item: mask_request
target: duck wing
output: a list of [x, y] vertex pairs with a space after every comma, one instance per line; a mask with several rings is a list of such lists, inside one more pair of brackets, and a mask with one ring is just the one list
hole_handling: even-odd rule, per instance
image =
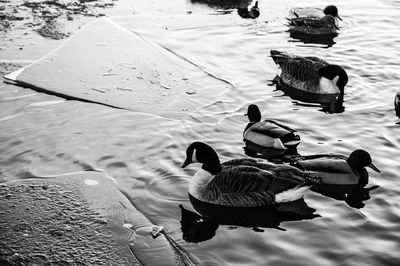
[[293, 7], [289, 12], [289, 16], [292, 17], [323, 17], [324, 15], [323, 10], [319, 8], [315, 8], [305, 7], [307, 8], [299, 7]]
[[297, 130], [291, 128], [285, 125], [280, 123], [280, 122], [273, 120], [264, 120], [264, 122], [267, 122], [275, 124], [277, 126], [290, 132], [296, 132]]
[[318, 87], [319, 81], [319, 77], [318, 73], [318, 69], [328, 64], [326, 61], [319, 59], [317, 61], [315, 57], [304, 57], [292, 55], [274, 50], [271, 50], [271, 56], [276, 64], [278, 64], [282, 71], [282, 75], [288, 75], [292, 79], [305, 82], [315, 82]]
[[278, 165], [267, 163], [262, 163], [252, 159], [235, 159], [222, 164], [223, 170], [213, 178], [213, 180], [202, 190], [202, 197], [207, 201], [215, 204], [242, 207], [250, 207], [271, 205], [275, 203], [275, 195], [283, 191], [293, 188], [310, 180], [304, 172], [294, 167], [286, 165]]
[[336, 173], [340, 174], [342, 173], [346, 173], [350, 170], [346, 167], [346, 161], [338, 158], [325, 158], [321, 157], [323, 158], [309, 159], [311, 160], [298, 161], [297, 163], [306, 170], [311, 171], [317, 172]]
[[243, 207], [272, 205], [275, 201], [275, 193], [269, 190], [270, 186], [272, 185], [275, 178], [272, 174], [265, 171], [260, 171], [260, 169], [256, 167], [243, 165], [224, 167], [222, 171], [214, 177], [212, 181], [203, 189], [202, 194], [203, 199], [209, 202], [221, 205], [225, 205]]
[[333, 17], [328, 15], [320, 19], [310, 18], [305, 18], [303, 22], [306, 26], [318, 29], [318, 28], [322, 29], [331, 28], [335, 28], [336, 25], [335, 20]]
[[267, 136], [271, 138], [279, 138], [291, 132], [293, 132], [293, 130], [274, 121], [270, 120], [266, 120], [266, 121], [259, 122], [252, 125], [249, 130], [253, 132], [258, 133], [262, 135]]

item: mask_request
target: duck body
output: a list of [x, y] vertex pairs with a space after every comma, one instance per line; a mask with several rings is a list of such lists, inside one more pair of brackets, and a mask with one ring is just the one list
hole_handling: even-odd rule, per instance
[[281, 70], [280, 79], [285, 85], [297, 90], [322, 95], [338, 95], [344, 92], [344, 88], [348, 81], [348, 77], [347, 74], [343, 68], [337, 65], [333, 65], [322, 59], [315, 57], [304, 57], [290, 54], [274, 50], [271, 50], [270, 53], [272, 58]]
[[335, 19], [342, 20], [339, 15], [337, 7], [333, 5], [329, 5], [323, 9], [319, 8], [307, 7], [296, 7], [292, 8], [289, 12], [289, 18], [305, 18], [303, 17], [310, 18], [321, 18], [327, 15], [329, 15], [335, 18]]
[[328, 5], [325, 9], [315, 8], [292, 8], [289, 13], [288, 24], [290, 32], [295, 32], [310, 35], [329, 35], [333, 36], [337, 35], [337, 30], [339, 29], [337, 19], [341, 20], [340, 16], [338, 15], [338, 11], [337, 7], [333, 5]]
[[243, 133], [243, 137], [245, 142], [251, 142], [260, 146], [268, 148], [282, 149], [286, 149], [295, 148], [300, 142], [300, 138], [295, 132], [297, 131], [293, 129], [276, 121], [272, 120], [265, 120], [261, 121], [261, 114], [259, 109], [257, 105], [251, 104], [248, 108], [247, 113], [248, 119], [249, 117], [249, 122], [245, 129]]
[[300, 137], [293, 132], [297, 132], [292, 129], [288, 128], [281, 124], [275, 121], [271, 120], [265, 120], [255, 123], [249, 123], [243, 135], [245, 141], [249, 141], [260, 146], [273, 148], [278, 149], [284, 149], [295, 148], [300, 142]]
[[321, 18], [313, 17], [307, 17], [289, 18], [288, 20], [289, 32], [296, 32], [304, 34], [313, 35], [330, 35], [334, 36], [337, 35], [338, 25], [337, 27], [336, 21], [334, 17], [330, 15], [327, 15]]
[[327, 155], [310, 159], [297, 161], [296, 164], [300, 169], [308, 171], [321, 178], [321, 183], [313, 185], [312, 189], [316, 191], [338, 191], [349, 192], [357, 187], [367, 185], [369, 180], [369, 176], [365, 167], [369, 167], [375, 171], [380, 172], [378, 168], [372, 164], [371, 156], [365, 150], [356, 150], [351, 153], [349, 157], [333, 155], [329, 156]]
[[182, 167], [194, 162], [199, 162], [204, 164], [193, 176], [189, 184], [189, 195], [198, 201], [219, 206], [239, 208], [266, 207], [281, 203], [294, 201], [300, 199], [309, 188], [308, 184], [320, 180], [294, 167], [286, 165], [277, 165], [268, 163], [260, 162], [254, 159], [244, 158], [230, 160], [221, 164], [215, 151], [209, 146], [200, 142], [194, 142], [188, 147], [186, 160]]

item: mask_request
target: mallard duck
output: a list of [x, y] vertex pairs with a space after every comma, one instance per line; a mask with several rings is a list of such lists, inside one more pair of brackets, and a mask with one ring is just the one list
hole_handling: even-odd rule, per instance
[[202, 167], [198, 170], [192, 178], [189, 184], [189, 196], [194, 198], [199, 201], [220, 206], [243, 207], [252, 207], [269, 206], [280, 203], [294, 201], [301, 198], [310, 187], [310, 183], [320, 181], [315, 177], [311, 177], [308, 173], [288, 165], [277, 165], [269, 163], [262, 163], [256, 160], [248, 158], [243, 158], [230, 160], [221, 164], [218, 156], [214, 149], [202, 142], [194, 142], [186, 149], [186, 159], [182, 166], [183, 169], [189, 164], [198, 162], [202, 163]]
[[396, 116], [400, 117], [400, 91], [396, 93], [394, 101], [394, 104]]
[[288, 20], [289, 24], [290, 32], [295, 32], [310, 35], [330, 35], [336, 36], [339, 29], [337, 19], [341, 20], [340, 16], [338, 15], [338, 11], [337, 7], [333, 5], [328, 5], [325, 9], [313, 8], [294, 8], [290, 11]]
[[350, 154], [349, 157], [339, 156], [334, 157], [330, 156], [324, 156], [303, 160], [298, 160], [295, 164], [302, 170], [313, 172], [319, 177], [321, 177], [321, 184], [344, 185], [364, 185], [368, 184], [368, 173], [365, 167], [368, 167], [379, 173], [380, 171], [372, 162], [370, 154], [366, 150], [357, 149]]
[[344, 94], [344, 88], [348, 81], [348, 76], [345, 70], [338, 65], [334, 65], [316, 57], [304, 57], [293, 55], [287, 53], [274, 50], [271, 50], [270, 53], [273, 60], [281, 69], [280, 79], [285, 85], [298, 90], [316, 94]]
[[290, 128], [276, 121], [272, 120], [267, 120], [261, 121], [261, 113], [257, 105], [252, 104], [248, 106], [247, 114], [249, 122], [244, 131], [243, 136], [244, 140], [249, 141], [258, 145], [265, 147], [270, 147], [278, 149], [286, 149], [295, 148], [300, 142], [300, 138], [296, 133], [295, 135], [296, 130]]
[[336, 21], [334, 17], [330, 15], [327, 15], [321, 18], [310, 17], [288, 18], [290, 32], [297, 32], [310, 35], [332, 35], [336, 36], [339, 29], [340, 28], [336, 25]]
[[254, 6], [249, 9], [248, 9], [247, 5], [244, 7], [239, 7], [237, 10], [238, 13], [240, 17], [244, 18], [248, 18], [255, 19], [260, 16], [260, 10], [258, 6], [258, 1], [256, 1], [254, 5]]
[[289, 14], [291, 18], [308, 17], [321, 18], [327, 15], [329, 15], [340, 20], [342, 20], [340, 16], [338, 15], [338, 11], [337, 7], [333, 5], [326, 6], [323, 10], [319, 8], [308, 8], [310, 7], [303, 8], [297, 7], [290, 10]]

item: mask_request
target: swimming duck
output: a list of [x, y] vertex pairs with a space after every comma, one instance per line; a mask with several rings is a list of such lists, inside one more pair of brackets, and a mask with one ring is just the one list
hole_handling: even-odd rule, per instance
[[239, 7], [237, 10], [240, 17], [244, 18], [248, 18], [255, 19], [260, 16], [260, 10], [258, 6], [258, 1], [256, 1], [253, 7], [250, 8], [250, 11], [247, 6], [243, 7]]
[[280, 80], [286, 85], [292, 88], [303, 91], [316, 94], [344, 94], [344, 88], [348, 81], [348, 76], [344, 69], [338, 65], [334, 65], [316, 57], [304, 57], [293, 55], [287, 53], [274, 50], [271, 50], [270, 53], [273, 60], [280, 67], [281, 71]]
[[290, 128], [276, 121], [272, 120], [267, 120], [261, 121], [261, 113], [257, 105], [252, 104], [248, 106], [247, 114], [249, 122], [244, 131], [243, 135], [244, 141], [249, 141], [258, 145], [265, 147], [270, 147], [278, 149], [286, 149], [295, 148], [300, 142], [300, 138], [296, 133], [295, 135], [296, 130]]
[[298, 8], [292, 8], [289, 13], [290, 17], [293, 18], [308, 17], [321, 18], [327, 15], [329, 15], [340, 20], [342, 20], [340, 16], [338, 15], [338, 11], [337, 7], [333, 5], [326, 6], [323, 10], [319, 8], [308, 8], [310, 7], [305, 8], [301, 8], [297, 7]]
[[301, 170], [309, 171], [314, 173], [319, 177], [321, 177], [321, 184], [344, 185], [364, 185], [368, 184], [368, 173], [365, 167], [368, 167], [379, 173], [380, 171], [372, 162], [370, 154], [364, 150], [359, 149], [352, 152], [348, 158], [344, 157], [345, 156], [331, 157], [325, 156], [313, 158], [308, 160], [300, 160], [295, 163]]
[[394, 102], [396, 116], [400, 117], [400, 91], [398, 92], [397, 93], [395, 97]]
[[310, 183], [319, 182], [319, 178], [311, 177], [308, 173], [288, 165], [277, 165], [269, 163], [261, 163], [254, 159], [246, 158], [234, 159], [221, 164], [218, 156], [214, 149], [202, 142], [194, 142], [186, 149], [186, 159], [181, 168], [183, 168], [192, 163], [201, 162], [202, 166], [193, 176], [189, 184], [189, 196], [201, 202], [220, 206], [239, 207], [252, 207], [269, 206], [280, 203], [294, 201], [303, 197], [305, 193], [310, 187]]
[[321, 18], [310, 17], [288, 18], [289, 23], [288, 25], [291, 32], [296, 32], [304, 34], [313, 35], [332, 35], [336, 36], [339, 29], [340, 28], [336, 25], [336, 21], [334, 17], [330, 15], [327, 15]]

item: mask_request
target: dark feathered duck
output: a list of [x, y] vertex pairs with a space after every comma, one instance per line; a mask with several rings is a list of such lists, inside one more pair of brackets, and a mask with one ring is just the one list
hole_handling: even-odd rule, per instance
[[340, 20], [342, 20], [338, 13], [338, 9], [336, 6], [332, 5], [328, 5], [328, 6], [323, 9], [323, 10], [319, 8], [301, 7], [292, 8], [290, 11], [290, 14], [289, 14], [291, 18], [308, 17], [321, 18], [327, 15], [329, 15]]
[[352, 152], [347, 158], [342, 156], [335, 157], [327, 156], [320, 157], [307, 160], [301, 160], [297, 161], [298, 166], [303, 170], [311, 171], [321, 178], [321, 184], [348, 185], [366, 185], [368, 182], [368, 173], [365, 167], [368, 167], [379, 173], [380, 171], [372, 162], [370, 154], [364, 150], [359, 149]]
[[281, 68], [280, 80], [286, 85], [290, 87], [301, 91], [305, 91], [316, 94], [337, 94], [344, 93], [344, 88], [348, 81], [348, 76], [345, 70], [339, 65], [330, 64], [324, 60], [316, 57], [305, 57], [293, 55], [287, 53], [274, 50], [271, 50], [270, 53], [273, 60]]
[[323, 10], [314, 8], [293, 8], [290, 13], [290, 18], [288, 18], [288, 25], [291, 32], [297, 32], [310, 35], [336, 35], [339, 29], [338, 24], [336, 19], [341, 19], [338, 14], [338, 10], [336, 6], [330, 5]]
[[256, 160], [247, 158], [236, 159], [227, 161], [221, 164], [217, 153], [208, 145], [201, 142], [194, 142], [186, 149], [186, 159], [181, 168], [183, 168], [192, 163], [202, 163], [202, 167], [197, 171], [190, 181], [189, 186], [189, 195], [202, 202], [214, 204], [222, 206], [245, 207], [251, 207], [268, 206], [277, 203], [290, 202], [302, 198], [305, 193], [309, 188], [311, 183], [320, 181], [317, 177], [313, 177], [306, 172], [300, 170], [295, 167], [284, 165], [278, 165], [267, 163], [262, 163]]
[[272, 120], [265, 120], [261, 121], [261, 113], [257, 105], [253, 104], [248, 106], [247, 114], [249, 122], [244, 131], [243, 135], [244, 141], [249, 141], [263, 147], [266, 147], [278, 149], [288, 149], [295, 148], [300, 142], [300, 138], [295, 132], [297, 131], [293, 129], [276, 121]]
[[329, 15], [328, 15], [321, 18], [307, 17], [292, 18], [288, 19], [288, 25], [291, 32], [298, 32], [311, 35], [336, 35], [339, 28], [336, 24], [335, 18]]

